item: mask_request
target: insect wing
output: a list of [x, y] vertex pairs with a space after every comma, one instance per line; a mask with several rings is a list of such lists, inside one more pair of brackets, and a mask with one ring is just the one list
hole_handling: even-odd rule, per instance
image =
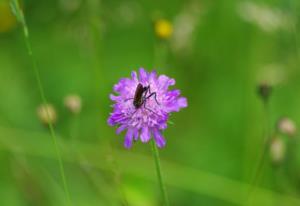
[[143, 88], [142, 84], [139, 83], [137, 86], [134, 97], [134, 101], [133, 104], [137, 107], [140, 105], [138, 104], [142, 101], [141, 100], [144, 90], [144, 86]]

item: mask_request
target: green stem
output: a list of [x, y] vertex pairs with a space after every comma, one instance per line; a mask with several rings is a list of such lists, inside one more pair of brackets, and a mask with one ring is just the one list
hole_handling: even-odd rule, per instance
[[246, 204], [246, 205], [249, 204], [250, 199], [255, 189], [255, 188], [258, 184], [262, 175], [264, 166], [265, 166], [265, 161], [269, 143], [271, 138], [271, 127], [270, 122], [269, 107], [269, 103], [268, 101], [264, 101], [263, 103], [264, 109], [265, 128], [263, 138], [263, 145], [262, 150], [260, 153], [260, 155], [257, 167], [255, 172], [254, 177], [251, 183], [250, 188], [247, 199]]
[[112, 171], [115, 183], [116, 187], [117, 186], [120, 197], [121, 202], [122, 206], [129, 206], [129, 201], [128, 203], [127, 197], [125, 192], [124, 187], [122, 183], [122, 177], [117, 160], [115, 158], [116, 155], [115, 155], [113, 146], [112, 145], [110, 140], [108, 143], [109, 144], [108, 147], [109, 151], [108, 155], [110, 156], [109, 160], [109, 164], [111, 168], [111, 172]]
[[162, 195], [164, 203], [164, 206], [169, 206], [169, 201], [165, 186], [163, 181], [161, 167], [160, 163], [159, 152], [156, 145], [154, 140], [152, 140], [151, 143], [153, 156], [155, 161], [156, 171], [159, 183], [160, 188]]
[[158, 41], [160, 42], [156, 42], [154, 46], [154, 63], [153, 67], [157, 69], [166, 69], [167, 67], [167, 60], [168, 50], [166, 42], [162, 41]]
[[[27, 50], [29, 56], [32, 62], [34, 72], [38, 86], [38, 88], [43, 104], [47, 105], [47, 101], [41, 81], [40, 74], [37, 65], [36, 60], [33, 55], [32, 49], [30, 41], [28, 29], [23, 12], [20, 7], [18, 0], [11, 0], [11, 4], [13, 11], [16, 15], [17, 19], [21, 22], [23, 28], [23, 32]], [[48, 125], [55, 149], [59, 164], [61, 177], [62, 179], [64, 189], [66, 197], [67, 205], [72, 205], [67, 185], [66, 180], [63, 163], [60, 151], [58, 146], [57, 139], [54, 129], [53, 125], [50, 120], [49, 122], [48, 120]], [[49, 120], [49, 114], [47, 109], [47, 114]]]

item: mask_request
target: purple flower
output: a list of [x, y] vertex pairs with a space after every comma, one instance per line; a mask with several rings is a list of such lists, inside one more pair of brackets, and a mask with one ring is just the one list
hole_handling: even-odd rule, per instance
[[135, 71], [131, 73], [131, 78], [122, 78], [114, 87], [114, 91], [119, 94], [116, 96], [111, 93], [110, 99], [114, 101], [113, 110], [108, 120], [108, 124], [112, 126], [118, 125], [117, 134], [118, 134], [124, 130], [128, 130], [125, 136], [124, 146], [129, 149], [132, 145], [133, 140], [140, 140], [145, 143], [149, 141], [153, 135], [153, 137], [158, 147], [164, 147], [166, 143], [165, 139], [162, 135], [162, 130], [167, 129], [167, 121], [171, 112], [177, 112], [182, 108], [187, 106], [187, 99], [180, 96], [180, 90], [168, 90], [169, 86], [175, 85], [175, 80], [163, 75], [157, 76], [155, 71], [148, 73], [142, 67], [139, 71], [139, 77]]

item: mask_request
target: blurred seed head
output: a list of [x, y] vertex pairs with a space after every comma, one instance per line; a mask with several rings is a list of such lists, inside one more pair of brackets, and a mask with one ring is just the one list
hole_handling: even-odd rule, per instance
[[64, 104], [67, 109], [72, 113], [75, 114], [79, 114], [81, 111], [82, 103], [81, 98], [80, 96], [75, 94], [73, 94], [66, 96], [64, 99]]
[[57, 120], [57, 114], [55, 108], [50, 104], [41, 104], [37, 109], [37, 115], [41, 122], [46, 125], [47, 124], [52, 123], [50, 124], [55, 124]]
[[237, 10], [238, 13], [242, 19], [248, 22], [256, 25], [264, 31], [267, 32], [272, 32], [280, 30], [291, 30], [294, 21], [289, 14], [285, 13], [282, 11], [276, 8], [271, 8], [270, 6], [262, 4], [258, 4], [253, 2], [247, 1], [246, 1], [239, 4]]
[[295, 135], [297, 131], [296, 125], [295, 125], [294, 121], [293, 121], [290, 119], [286, 117], [284, 117], [280, 119], [277, 124], [277, 129], [283, 134], [287, 135], [291, 137], [295, 136]]
[[259, 84], [258, 87], [258, 94], [264, 102], [267, 102], [269, 99], [272, 91], [272, 87], [269, 83], [265, 82], [263, 82]]
[[154, 27], [156, 35], [161, 39], [169, 39], [171, 36], [173, 32], [173, 27], [171, 22], [165, 19], [158, 19], [155, 23]]
[[274, 137], [270, 143], [270, 153], [271, 161], [275, 164], [279, 164], [284, 160], [286, 152], [286, 145], [284, 141], [280, 138], [276, 137], [275, 138]]

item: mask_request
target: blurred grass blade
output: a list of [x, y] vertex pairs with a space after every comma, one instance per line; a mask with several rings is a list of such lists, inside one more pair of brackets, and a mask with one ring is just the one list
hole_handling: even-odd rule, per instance
[[[219, 175], [183, 166], [178, 164], [162, 161], [164, 166], [164, 170], [168, 175], [164, 177], [167, 185], [176, 187], [185, 190], [215, 198], [234, 204], [240, 205], [244, 204], [251, 185]], [[2, 127], [0, 127], [0, 141], [0, 150], [7, 150], [11, 152], [31, 156], [37, 156], [41, 158], [50, 158], [55, 159], [55, 154], [49, 145], [49, 133], [30, 132]], [[88, 144], [81, 142], [77, 142], [73, 148], [65, 147], [70, 143], [60, 141], [64, 138], [59, 138], [59, 142], [62, 147], [62, 158], [66, 161], [76, 164], [82, 163], [76, 158], [77, 154], [84, 158], [85, 164], [88, 164], [92, 167], [107, 171], [112, 168], [104, 161], [99, 161], [99, 158], [105, 159], [105, 155], [99, 147], [99, 145]], [[145, 156], [126, 151], [119, 151], [117, 154], [118, 161], [124, 174], [134, 175], [155, 182], [157, 177], [153, 175], [154, 166], [148, 163], [153, 159], [149, 156]], [[256, 192], [252, 200], [252, 205], [257, 205], [272, 206], [276, 203], [279, 205], [300, 205], [300, 198], [275, 192], [265, 189], [259, 187], [255, 187]], [[8, 136], [11, 138], [6, 138]]]
[[[18, 21], [22, 24], [26, 46], [28, 53], [28, 54], [31, 59], [38, 87], [43, 104], [46, 105], [47, 101], [42, 84], [39, 71], [37, 65], [36, 60], [33, 55], [31, 44], [30, 42], [28, 29], [23, 12], [20, 7], [18, 0], [11, 0], [10, 3], [12, 11], [15, 15]], [[65, 173], [63, 163], [60, 152], [59, 147], [58, 149], [57, 139], [52, 122], [48, 121], [48, 125], [51, 135], [57, 156], [57, 157], [59, 164], [60, 172], [63, 184], [63, 187], [65, 192], [67, 205], [72, 205], [66, 181]], [[50, 116], [48, 110], [46, 110], [47, 112], [48, 120]]]
[[10, 3], [10, 7], [12, 12], [15, 16], [18, 22], [22, 23], [23, 25], [24, 19], [24, 18], [21, 12], [19, 12], [20, 8], [19, 7], [18, 0], [11, 0]]

